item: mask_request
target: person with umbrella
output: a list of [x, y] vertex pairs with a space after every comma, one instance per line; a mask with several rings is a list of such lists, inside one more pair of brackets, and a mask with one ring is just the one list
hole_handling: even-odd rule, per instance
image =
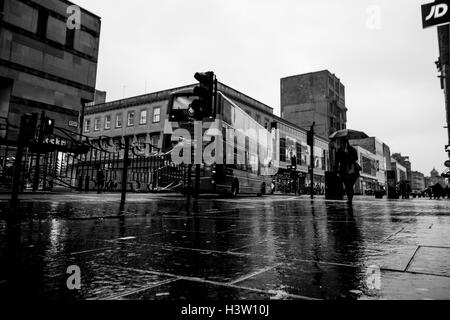
[[354, 186], [360, 174], [361, 168], [358, 163], [358, 155], [356, 149], [350, 145], [349, 140], [358, 139], [364, 139], [369, 137], [365, 133], [348, 129], [335, 132], [329, 138], [335, 141], [338, 147], [336, 155], [336, 167], [339, 175], [345, 187], [345, 191], [347, 196], [348, 202], [351, 206], [353, 200], [354, 192]]

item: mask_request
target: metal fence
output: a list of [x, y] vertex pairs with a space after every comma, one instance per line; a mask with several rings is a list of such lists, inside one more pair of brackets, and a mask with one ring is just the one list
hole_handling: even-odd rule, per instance
[[[122, 137], [118, 138], [102, 137], [95, 139], [61, 128], [54, 127], [54, 134], [41, 137], [37, 133], [35, 139], [27, 143], [23, 150], [20, 172], [20, 191], [43, 191], [66, 190], [89, 191], [106, 191], [113, 192], [123, 190], [123, 182], [127, 192], [153, 192], [163, 190], [178, 190], [183, 184], [186, 172], [185, 168], [172, 163], [170, 154], [162, 154], [156, 147], [144, 142], [132, 141], [130, 137]], [[14, 177], [17, 151], [17, 142], [9, 141], [7, 136], [11, 129], [21, 129], [10, 124], [6, 118], [0, 118], [0, 190], [5, 191], [12, 190]], [[40, 130], [38, 126], [36, 133]]]

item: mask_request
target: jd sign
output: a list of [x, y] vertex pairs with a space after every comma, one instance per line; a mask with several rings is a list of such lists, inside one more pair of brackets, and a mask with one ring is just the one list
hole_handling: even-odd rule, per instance
[[433, 3], [429, 3], [422, 6], [422, 16], [423, 28], [426, 28], [443, 24], [450, 23], [450, 0], [438, 0]]

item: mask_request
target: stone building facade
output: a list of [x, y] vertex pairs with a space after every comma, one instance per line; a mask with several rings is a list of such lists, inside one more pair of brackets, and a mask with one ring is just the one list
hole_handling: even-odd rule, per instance
[[317, 134], [324, 137], [328, 137], [335, 131], [346, 128], [347, 118], [347, 110], [345, 100], [345, 87], [337, 77], [327, 70], [304, 74], [288, 77], [281, 79], [281, 117], [303, 128], [309, 128], [314, 121], [317, 124], [315, 130]]
[[392, 170], [396, 172], [396, 176], [397, 182], [407, 181], [407, 168], [403, 166], [403, 165], [393, 158], [391, 161], [391, 166]]
[[[54, 119], [56, 126], [76, 130], [83, 110], [83, 103], [94, 101], [101, 21], [99, 17], [81, 8], [77, 7], [80, 11], [80, 24], [74, 28], [68, 28], [68, 8], [74, 4], [66, 0], [0, 0], [0, 117], [7, 118], [12, 125], [19, 125], [21, 116], [25, 113], [40, 113], [45, 110], [46, 115]], [[10, 141], [17, 140], [17, 129], [11, 129], [2, 133], [2, 137]]]
[[425, 190], [425, 177], [423, 173], [416, 171], [412, 171], [411, 175], [412, 179], [411, 184], [412, 191], [421, 192]]
[[356, 140], [351, 140], [350, 144], [354, 146], [359, 146], [366, 150], [371, 152], [375, 156], [376, 172], [376, 177], [381, 188], [382, 185], [385, 189], [387, 186], [387, 173], [391, 168], [391, 161], [390, 148], [384, 143], [378, 139], [374, 137], [369, 137], [371, 138]]
[[400, 153], [396, 153], [392, 154], [392, 156], [393, 160], [394, 159], [401, 165], [405, 168], [407, 173], [406, 176], [406, 180], [410, 182], [411, 182], [412, 178], [411, 173], [412, 172], [411, 167], [412, 169], [411, 164], [409, 156], [404, 156]]

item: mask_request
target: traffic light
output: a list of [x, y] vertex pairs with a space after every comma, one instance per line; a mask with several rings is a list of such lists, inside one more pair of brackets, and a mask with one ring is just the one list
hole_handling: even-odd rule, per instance
[[21, 140], [27, 142], [34, 139], [36, 135], [37, 128], [38, 114], [36, 113], [26, 113], [21, 117], [20, 136]]
[[56, 120], [46, 117], [44, 121], [43, 128], [43, 135], [45, 136], [52, 135], [54, 131], [55, 121]]
[[199, 81], [199, 85], [196, 86], [193, 91], [194, 95], [198, 98], [194, 99], [188, 109], [188, 117], [192, 120], [202, 120], [206, 118], [210, 120], [213, 120], [215, 116], [214, 111], [214, 102], [215, 84], [216, 80], [215, 76], [213, 72], [209, 72], [201, 73], [197, 72], [194, 76], [197, 81]]

